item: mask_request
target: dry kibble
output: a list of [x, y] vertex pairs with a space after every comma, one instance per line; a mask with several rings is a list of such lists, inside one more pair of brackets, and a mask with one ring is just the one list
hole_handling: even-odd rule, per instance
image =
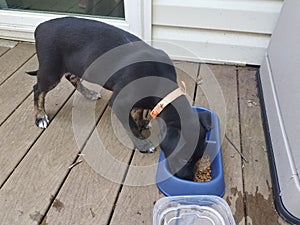
[[194, 179], [194, 181], [199, 182], [207, 182], [212, 180], [211, 173], [211, 166], [210, 157], [208, 155], [204, 155], [196, 164], [196, 171]]

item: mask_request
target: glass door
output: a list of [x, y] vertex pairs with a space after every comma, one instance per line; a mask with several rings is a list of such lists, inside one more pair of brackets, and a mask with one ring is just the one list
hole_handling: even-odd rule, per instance
[[4, 38], [29, 41], [33, 41], [33, 33], [36, 26], [40, 23], [53, 18], [68, 16], [88, 17], [88, 18], [102, 21], [116, 26], [131, 32], [144, 39], [151, 39], [151, 0], [0, 0], [0, 38]]
[[82, 15], [90, 15], [104, 17], [121, 19], [125, 19], [124, 8], [124, 0], [0, 0], [0, 8], [8, 10], [21, 10], [35, 12], [33, 11], [42, 12], [49, 12], [64, 13]]

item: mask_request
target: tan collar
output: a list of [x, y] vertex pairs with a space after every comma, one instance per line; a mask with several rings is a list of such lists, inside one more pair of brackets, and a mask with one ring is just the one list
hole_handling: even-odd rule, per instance
[[185, 95], [186, 93], [186, 86], [184, 82], [182, 80], [181, 82], [183, 86], [176, 89], [163, 98], [153, 109], [150, 113], [150, 117], [151, 115], [152, 119], [154, 119], [161, 113], [166, 106], [182, 95]]

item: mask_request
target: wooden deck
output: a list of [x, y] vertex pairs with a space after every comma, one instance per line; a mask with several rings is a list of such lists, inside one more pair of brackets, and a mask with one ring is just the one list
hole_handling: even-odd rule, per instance
[[[140, 166], [153, 165], [157, 160], [158, 154], [141, 154], [125, 148], [115, 136], [111, 124], [111, 110], [107, 105], [110, 93], [102, 90], [102, 99], [97, 101], [95, 112], [85, 112], [96, 118], [96, 124], [84, 123], [85, 129], [89, 129], [88, 135], [81, 135], [81, 140], [76, 142], [73, 131], [72, 116], [74, 93], [73, 87], [64, 80], [47, 96], [46, 107], [52, 123], [46, 130], [38, 129], [33, 123], [33, 101], [32, 88], [36, 78], [25, 75], [24, 71], [37, 69], [37, 62], [34, 45], [27, 43], [19, 43], [14, 47], [10, 46], [13, 42], [5, 47], [0, 47], [0, 196], [0, 225], [42, 224], [47, 225], [64, 225], [68, 224], [97, 225], [107, 224], [114, 225], [131, 225], [152, 224], [152, 212], [154, 203], [163, 196], [158, 190], [155, 184], [144, 186], [134, 186], [122, 185], [105, 178], [97, 173], [84, 160], [72, 168], [68, 166], [83, 159], [77, 153], [85, 153], [93, 148], [95, 136], [99, 134], [111, 154], [125, 165], [115, 171], [116, 179], [121, 179], [128, 183], [156, 175], [154, 170], [149, 174], [137, 172], [127, 165]], [[224, 198], [229, 204], [238, 225], [269, 225], [286, 224], [278, 215], [274, 209], [270, 176], [264, 134], [262, 126], [260, 102], [257, 95], [256, 68], [248, 67], [225, 66], [183, 62], [176, 62], [179, 78], [186, 81], [189, 95], [195, 105], [208, 106], [204, 94], [211, 89], [208, 85], [213, 74], [221, 88], [226, 103], [226, 137], [223, 142], [223, 156], [225, 173], [226, 191]], [[243, 154], [246, 160], [235, 150], [234, 146]], [[197, 84], [201, 76], [202, 84]], [[86, 101], [87, 106], [94, 103]], [[3, 45], [8, 42], [0, 41]]]

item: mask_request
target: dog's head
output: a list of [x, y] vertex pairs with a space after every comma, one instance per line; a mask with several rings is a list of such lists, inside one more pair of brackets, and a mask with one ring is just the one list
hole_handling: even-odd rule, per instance
[[[193, 180], [194, 178], [196, 163], [203, 155], [206, 145], [206, 133], [212, 128], [211, 115], [209, 112], [204, 111], [202, 112], [195, 112], [199, 121], [190, 120], [189, 125], [189, 132], [182, 133], [180, 128], [173, 127], [169, 127], [165, 137], [163, 141], [160, 145], [166, 156], [169, 169], [171, 173], [180, 178], [188, 180]], [[196, 141], [189, 138], [194, 135], [192, 132], [198, 132], [197, 139]], [[182, 136], [180, 142], [180, 135]]]

